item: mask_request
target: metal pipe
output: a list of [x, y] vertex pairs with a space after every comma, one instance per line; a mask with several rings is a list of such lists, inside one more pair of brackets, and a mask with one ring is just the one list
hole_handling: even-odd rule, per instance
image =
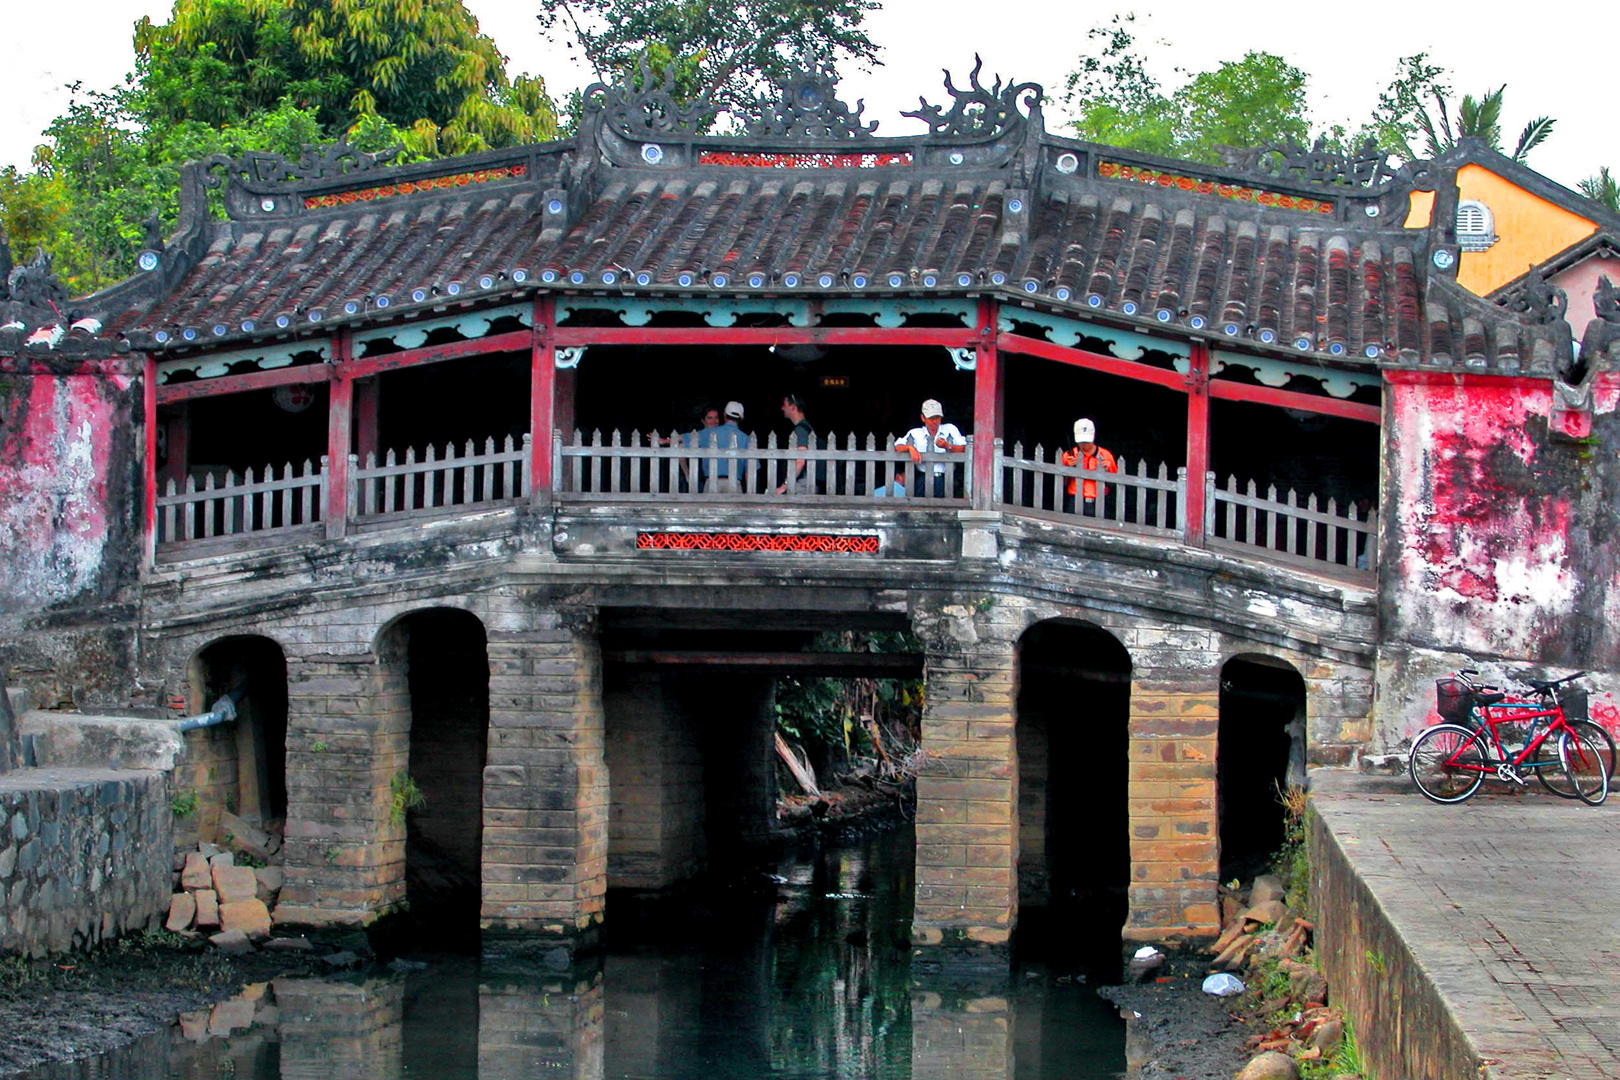
[[208, 712], [184, 718], [180, 722], [179, 731], [183, 733], [189, 731], [214, 726], [235, 720], [237, 716], [236, 705], [243, 695], [243, 690], [239, 688], [228, 693], [217, 700]]

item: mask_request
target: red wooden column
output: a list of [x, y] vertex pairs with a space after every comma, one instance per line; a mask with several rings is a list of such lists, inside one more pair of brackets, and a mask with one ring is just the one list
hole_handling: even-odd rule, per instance
[[329, 386], [329, 417], [327, 447], [328, 470], [324, 513], [327, 537], [332, 540], [346, 535], [348, 512], [349, 462], [353, 413], [354, 380], [349, 366], [352, 355], [352, 334], [347, 330], [341, 330], [333, 341], [334, 358]]
[[144, 437], [142, 539], [143, 562], [148, 569], [155, 565], [156, 528], [157, 523], [156, 502], [158, 492], [157, 467], [157, 375], [155, 358], [146, 356], [143, 366], [143, 403]]
[[1209, 349], [1206, 342], [1195, 341], [1191, 343], [1190, 368], [1186, 378], [1188, 395], [1187, 402], [1188, 427], [1186, 456], [1187, 486], [1184, 514], [1183, 536], [1190, 546], [1203, 546], [1206, 505], [1205, 477], [1209, 467]]
[[1002, 432], [1002, 407], [1003, 383], [997, 345], [998, 306], [991, 298], [981, 298], [978, 305], [973, 422], [974, 437], [971, 466], [973, 487], [972, 506], [980, 510], [992, 509], [995, 471], [994, 440]]
[[534, 503], [548, 500], [554, 486], [553, 467], [553, 433], [556, 417], [555, 318], [555, 301], [551, 295], [539, 295], [535, 298], [532, 316], [530, 431], [530, 453], [527, 465], [529, 496]]

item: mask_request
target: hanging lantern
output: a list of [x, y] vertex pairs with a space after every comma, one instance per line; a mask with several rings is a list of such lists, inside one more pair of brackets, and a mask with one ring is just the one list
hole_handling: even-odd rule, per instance
[[316, 396], [313, 386], [301, 383], [281, 386], [274, 388], [272, 394], [275, 404], [284, 411], [291, 413], [301, 413], [313, 404]]

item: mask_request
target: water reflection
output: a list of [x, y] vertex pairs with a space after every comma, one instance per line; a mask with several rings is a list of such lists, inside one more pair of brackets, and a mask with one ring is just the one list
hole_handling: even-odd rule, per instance
[[470, 957], [426, 956], [424, 969], [346, 979], [281, 979], [213, 1009], [183, 1017], [172, 1029], [102, 1058], [40, 1070], [40, 1080], [233, 1076], [241, 1080], [377, 1080], [417, 1076], [440, 1080], [564, 1077], [579, 1080], [736, 1080], [846, 1077], [945, 1080], [1081, 1080], [1120, 1077], [1127, 1068], [1125, 1023], [1080, 975], [1032, 965], [979, 983], [913, 978], [909, 949], [911, 834], [891, 833], [842, 849], [829, 849], [784, 862], [771, 873], [658, 910], [614, 909], [611, 950], [598, 964], [563, 974], [481, 963]]

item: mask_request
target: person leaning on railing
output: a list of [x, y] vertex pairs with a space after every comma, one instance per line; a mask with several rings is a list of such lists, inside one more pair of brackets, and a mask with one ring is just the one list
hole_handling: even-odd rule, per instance
[[[748, 446], [748, 436], [740, 430], [739, 422], [744, 418], [744, 406], [736, 401], [728, 401], [724, 408], [725, 422], [713, 427], [708, 427], [708, 416], [705, 417], [705, 430], [698, 432], [693, 444], [698, 450], [729, 450]], [[733, 492], [745, 489], [747, 474], [745, 462], [722, 457], [714, 459], [714, 476], [709, 476], [710, 458], [704, 458], [699, 460], [700, 489]]]
[[[794, 424], [789, 443], [792, 448], [806, 450], [815, 448], [815, 431], [805, 416], [803, 399], [795, 394], [788, 394], [783, 397], [782, 408], [783, 416]], [[809, 458], [798, 458], [791, 461], [786, 481], [775, 489], [777, 494], [786, 494], [791, 487], [795, 493], [819, 494], [818, 474], [822, 471], [821, 463], [813, 471], [808, 468]]]
[[965, 437], [955, 425], [943, 422], [942, 406], [936, 399], [929, 399], [922, 402], [921, 413], [922, 425], [912, 429], [896, 442], [894, 449], [899, 452], [908, 452], [914, 465], [918, 467], [913, 470], [913, 494], [919, 498], [929, 495], [927, 477], [932, 473], [932, 498], [945, 498], [948, 465], [942, 462], [934, 464], [930, 470], [921, 467], [922, 453], [965, 453], [967, 444]]
[[[1075, 420], [1073, 431], [1076, 446], [1062, 452], [1061, 461], [1064, 466], [1078, 465], [1083, 469], [1118, 473], [1118, 466], [1114, 457], [1108, 450], [1097, 445], [1095, 441], [1096, 430], [1094, 422], [1087, 417]], [[1097, 512], [1096, 504], [1098, 489], [1096, 480], [1088, 478], [1081, 483], [1079, 490], [1083, 500], [1082, 513], [1088, 516], [1095, 516]], [[1076, 509], [1077, 478], [1071, 476], [1067, 481], [1063, 504], [1063, 513], [1073, 514]]]

